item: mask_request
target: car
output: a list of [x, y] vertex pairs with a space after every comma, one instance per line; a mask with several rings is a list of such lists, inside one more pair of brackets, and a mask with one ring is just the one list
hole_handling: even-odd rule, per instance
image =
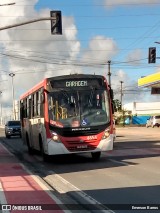
[[146, 126], [147, 128], [150, 127], [154, 128], [155, 126], [159, 127], [160, 125], [160, 115], [155, 115], [157, 116], [151, 116], [148, 120], [147, 118]]
[[8, 120], [5, 126], [5, 134], [6, 138], [10, 138], [12, 136], [20, 136], [21, 138], [21, 122], [17, 120], [10, 120], [9, 122]]

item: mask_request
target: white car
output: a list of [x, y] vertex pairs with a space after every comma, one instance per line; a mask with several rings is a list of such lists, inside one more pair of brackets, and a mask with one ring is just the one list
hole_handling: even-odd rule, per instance
[[155, 126], [159, 127], [160, 125], [160, 115], [155, 115], [157, 116], [152, 116], [147, 120], [146, 125], [147, 128], [150, 127], [154, 128]]

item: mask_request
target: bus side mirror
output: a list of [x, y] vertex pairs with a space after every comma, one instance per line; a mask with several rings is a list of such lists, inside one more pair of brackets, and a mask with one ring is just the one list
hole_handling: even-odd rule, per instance
[[114, 114], [114, 108], [113, 97], [114, 99], [113, 89], [110, 88], [110, 92], [111, 104], [112, 110], [112, 114]]
[[110, 89], [110, 95], [112, 101], [114, 98], [113, 89]]

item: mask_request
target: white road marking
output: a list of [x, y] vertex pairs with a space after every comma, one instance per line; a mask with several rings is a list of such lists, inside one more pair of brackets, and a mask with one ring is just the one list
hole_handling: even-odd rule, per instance
[[51, 175], [46, 176], [46, 178], [45, 178], [47, 182], [49, 181], [56, 190], [60, 193], [64, 193], [73, 192], [75, 193], [82, 198], [88, 203], [94, 205], [101, 206], [101, 209], [97, 211], [107, 213], [115, 213], [115, 212], [105, 206], [87, 194], [83, 191], [82, 191], [78, 188], [59, 175], [54, 172], [55, 171], [50, 171]]
[[3, 148], [10, 156], [14, 156], [2, 143], [0, 144]]
[[[23, 164], [19, 164], [24, 168], [25, 172], [26, 170], [28, 174], [29, 173], [33, 179], [37, 182], [44, 191], [58, 204], [61, 205], [63, 205], [61, 204], [66, 205], [62, 203], [56, 196], [52, 194], [50, 190], [52, 190], [46, 185], [48, 184], [45, 184], [41, 181], [43, 180], [41, 180], [37, 177], [39, 176], [33, 175], [33, 173], [26, 168]], [[67, 213], [71, 213], [71, 211], [67, 210], [62, 210]]]
[[121, 165], [130, 166], [134, 166], [130, 164], [125, 162], [115, 160], [111, 159], [107, 159], [110, 161], [114, 163], [123, 164]]
[[[0, 204], [4, 205], [2, 204], [7, 205], [7, 201], [3, 190], [1, 182], [0, 183]], [[7, 210], [1, 212], [9, 213], [11, 212]]]

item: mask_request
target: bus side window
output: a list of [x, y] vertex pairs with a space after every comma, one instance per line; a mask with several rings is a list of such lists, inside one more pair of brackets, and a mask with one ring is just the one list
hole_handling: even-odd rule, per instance
[[20, 101], [20, 119], [23, 120], [24, 116], [24, 106], [23, 101], [24, 100]]
[[37, 107], [37, 116], [44, 117], [44, 109], [45, 97], [44, 88], [43, 87], [41, 88], [37, 91], [37, 103], [36, 101]]
[[34, 117], [37, 116], [37, 93], [34, 93]]
[[23, 102], [24, 110], [24, 115], [23, 113], [25, 119], [27, 116], [27, 99], [24, 99], [24, 104]]
[[29, 104], [28, 99], [29, 101], [28, 96], [26, 100], [27, 104], [27, 119], [29, 116]]
[[48, 110], [49, 115], [49, 119], [54, 120], [55, 118], [55, 108], [53, 104], [53, 98], [52, 97], [48, 97], [48, 108], [49, 112]]
[[37, 93], [37, 115], [40, 116], [41, 114], [41, 93], [40, 89]]
[[32, 119], [34, 116], [34, 95], [33, 93], [31, 97], [32, 107]]
[[32, 104], [31, 100], [31, 96], [29, 96], [28, 101], [28, 112], [29, 110], [28, 114], [28, 118], [32, 119], [31, 118], [31, 116], [32, 114], [31, 115], [32, 107], [31, 102]]

